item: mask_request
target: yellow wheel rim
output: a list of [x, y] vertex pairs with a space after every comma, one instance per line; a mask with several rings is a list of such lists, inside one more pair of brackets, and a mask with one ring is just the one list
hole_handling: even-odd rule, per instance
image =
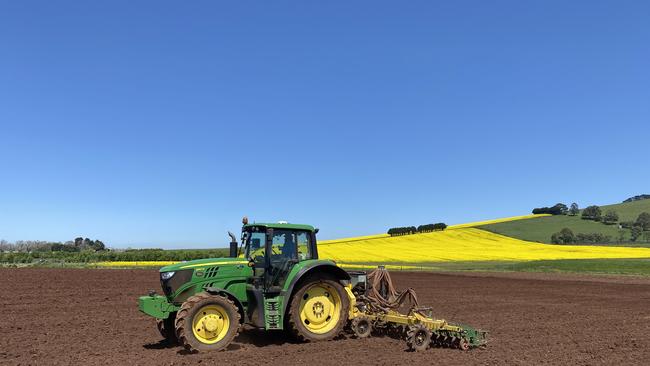
[[336, 328], [339, 322], [342, 303], [337, 291], [327, 284], [320, 283], [310, 286], [303, 295], [300, 304], [300, 319], [304, 327], [309, 331], [316, 334], [324, 334]]
[[206, 305], [200, 309], [194, 316], [192, 323], [192, 331], [197, 340], [205, 344], [213, 344], [218, 342], [226, 336], [230, 326], [230, 320], [227, 313], [223, 307], [219, 305]]

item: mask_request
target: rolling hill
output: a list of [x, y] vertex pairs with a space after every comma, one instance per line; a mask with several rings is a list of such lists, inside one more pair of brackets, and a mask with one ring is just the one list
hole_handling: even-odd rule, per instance
[[[605, 225], [601, 223], [588, 220], [583, 220], [579, 216], [566, 216], [560, 215], [535, 218], [530, 220], [521, 220], [482, 225], [479, 228], [495, 233], [523, 240], [544, 243], [550, 243], [551, 235], [565, 228], [569, 228], [575, 233], [599, 233], [610, 236], [613, 241], [617, 240], [619, 233], [619, 229], [617, 225]], [[650, 199], [603, 206], [601, 208], [603, 214], [609, 210], [613, 210], [618, 213], [621, 222], [626, 221], [635, 221], [639, 214], [643, 212], [650, 212]], [[630, 244], [630, 230], [623, 229], [625, 237], [624, 243]], [[632, 244], [635, 246], [645, 246], [649, 243], [638, 241]]]
[[[554, 245], [542, 244], [510, 237], [479, 229], [484, 222], [450, 226], [446, 231], [392, 237], [383, 235], [325, 241], [319, 243], [319, 255], [323, 258], [329, 258], [344, 264], [425, 264], [449, 262], [509, 261], [516, 262], [540, 260], [639, 258], [650, 258], [650, 248], [638, 248], [572, 245]], [[494, 225], [533, 222], [540, 220], [546, 220], [551, 217], [534, 217], [526, 216], [499, 220]]]

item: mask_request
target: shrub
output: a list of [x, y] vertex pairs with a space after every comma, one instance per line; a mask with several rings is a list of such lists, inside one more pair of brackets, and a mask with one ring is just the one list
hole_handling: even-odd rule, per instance
[[592, 244], [605, 243], [611, 242], [611, 236], [605, 235], [601, 233], [578, 233], [576, 236], [576, 243]]

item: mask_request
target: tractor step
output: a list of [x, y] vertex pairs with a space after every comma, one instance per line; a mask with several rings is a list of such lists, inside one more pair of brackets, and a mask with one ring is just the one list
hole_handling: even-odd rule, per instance
[[272, 330], [283, 329], [282, 314], [280, 310], [281, 306], [279, 297], [274, 297], [270, 298], [264, 298], [265, 322], [265, 330]]

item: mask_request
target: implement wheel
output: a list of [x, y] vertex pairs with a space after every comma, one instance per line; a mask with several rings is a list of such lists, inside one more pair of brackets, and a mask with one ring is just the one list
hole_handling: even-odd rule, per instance
[[407, 343], [410, 349], [414, 351], [424, 351], [428, 349], [431, 342], [431, 338], [432, 334], [430, 330], [425, 327], [421, 324], [416, 324], [418, 325], [411, 326], [407, 334]]
[[347, 317], [349, 310], [349, 301], [343, 288], [338, 282], [327, 279], [317, 278], [312, 281], [308, 281], [296, 292], [291, 301], [289, 319], [289, 325], [292, 332], [299, 340], [308, 341], [316, 341], [329, 340], [340, 334], [347, 321]]
[[372, 329], [372, 324], [370, 320], [365, 316], [360, 316], [353, 319], [351, 325], [353, 331], [357, 338], [366, 338], [370, 336]]
[[176, 334], [175, 329], [175, 323], [176, 313], [174, 312], [169, 314], [168, 318], [164, 319], [156, 319], [156, 323], [158, 331], [165, 340], [171, 344], [176, 344], [177, 342]]
[[190, 351], [217, 351], [225, 349], [237, 335], [240, 325], [240, 316], [236, 305], [225, 296], [213, 295], [203, 292], [189, 298], [181, 307], [177, 314], [175, 324], [177, 337], [180, 344]]

